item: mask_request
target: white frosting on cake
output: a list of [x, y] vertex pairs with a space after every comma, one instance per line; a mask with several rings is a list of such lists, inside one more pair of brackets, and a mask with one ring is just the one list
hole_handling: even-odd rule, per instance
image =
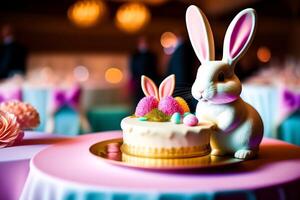
[[143, 121], [139, 121], [138, 118], [128, 117], [123, 119], [121, 123], [121, 127], [123, 131], [123, 142], [128, 145], [144, 147], [159, 148], [188, 147], [192, 147], [205, 145], [209, 145], [211, 131], [212, 133], [214, 129], [214, 124], [200, 123], [196, 126], [189, 126], [182, 124], [175, 124], [171, 122], [159, 122]]

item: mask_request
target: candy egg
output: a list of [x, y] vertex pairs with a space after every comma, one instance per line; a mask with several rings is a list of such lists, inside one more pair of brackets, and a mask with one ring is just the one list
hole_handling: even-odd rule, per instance
[[179, 112], [175, 112], [177, 113], [174, 113], [171, 117], [170, 121], [175, 124], [180, 124], [181, 122], [181, 117]]
[[138, 120], [141, 121], [147, 121], [149, 119], [146, 117], [139, 117]]
[[192, 114], [190, 114], [186, 116], [183, 118], [183, 123], [188, 126], [196, 126], [198, 124], [198, 120], [196, 116]]

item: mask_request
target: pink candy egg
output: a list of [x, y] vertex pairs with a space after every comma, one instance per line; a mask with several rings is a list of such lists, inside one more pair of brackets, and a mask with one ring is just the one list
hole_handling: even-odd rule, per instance
[[135, 112], [135, 116], [140, 117], [144, 116], [145, 115], [151, 111], [153, 109], [158, 107], [158, 100], [153, 96], [149, 96], [142, 98], [139, 102], [136, 108]]
[[160, 100], [158, 107], [158, 109], [165, 113], [165, 114], [170, 116], [177, 112], [180, 112], [178, 113], [183, 114], [183, 110], [182, 109], [175, 99], [173, 97], [169, 96], [167, 96]]
[[192, 114], [189, 114], [183, 118], [183, 123], [188, 126], [194, 126], [198, 125], [198, 120], [196, 116]]

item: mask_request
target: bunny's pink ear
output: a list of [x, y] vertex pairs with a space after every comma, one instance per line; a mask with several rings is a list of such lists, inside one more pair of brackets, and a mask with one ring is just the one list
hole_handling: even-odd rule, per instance
[[157, 86], [155, 84], [151, 79], [146, 76], [143, 75], [141, 78], [141, 83], [142, 89], [146, 97], [147, 96], [153, 96], [157, 98], [158, 99], [159, 99]]
[[249, 46], [253, 38], [255, 32], [256, 26], [256, 14], [254, 9], [249, 8], [242, 11], [233, 19], [226, 32], [224, 41], [223, 54], [223, 60], [226, 60], [230, 65], [234, 65], [241, 56], [245, 53]]
[[190, 40], [196, 54], [201, 63], [215, 59], [214, 41], [212, 31], [209, 23], [204, 13], [197, 7], [193, 5], [192, 5], [190, 6], [189, 6], [186, 12], [186, 20], [187, 28]]
[[162, 83], [160, 84], [159, 89], [159, 96], [161, 100], [164, 97], [168, 96], [172, 96], [175, 86], [175, 75], [173, 75], [175, 74], [171, 75], [164, 79]]

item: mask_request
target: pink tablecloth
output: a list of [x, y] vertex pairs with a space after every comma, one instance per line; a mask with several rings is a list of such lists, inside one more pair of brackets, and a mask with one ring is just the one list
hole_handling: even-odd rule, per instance
[[20, 194], [22, 190], [28, 174], [29, 168], [29, 161], [34, 155], [48, 146], [56, 142], [63, 141], [64, 138], [50, 134], [34, 132], [25, 132], [24, 140], [17, 146], [5, 148], [0, 149], [0, 199], [7, 200], [15, 200], [19, 199]]
[[164, 197], [180, 199], [195, 199], [209, 196], [213, 199], [218, 199], [242, 196], [242, 199], [264, 198], [269, 199], [285, 199], [300, 198], [300, 148], [274, 139], [264, 139], [261, 145], [261, 151], [258, 159], [244, 162], [239, 165], [229, 167], [203, 171], [165, 172], [146, 171], [120, 167], [111, 165], [97, 159], [89, 153], [89, 147], [93, 144], [97, 142], [109, 139], [122, 137], [120, 132], [110, 132], [83, 136], [64, 142], [54, 145], [40, 152], [33, 158], [31, 163], [30, 174], [22, 194], [22, 199], [92, 199], [96, 197], [103, 199], [163, 199]]

